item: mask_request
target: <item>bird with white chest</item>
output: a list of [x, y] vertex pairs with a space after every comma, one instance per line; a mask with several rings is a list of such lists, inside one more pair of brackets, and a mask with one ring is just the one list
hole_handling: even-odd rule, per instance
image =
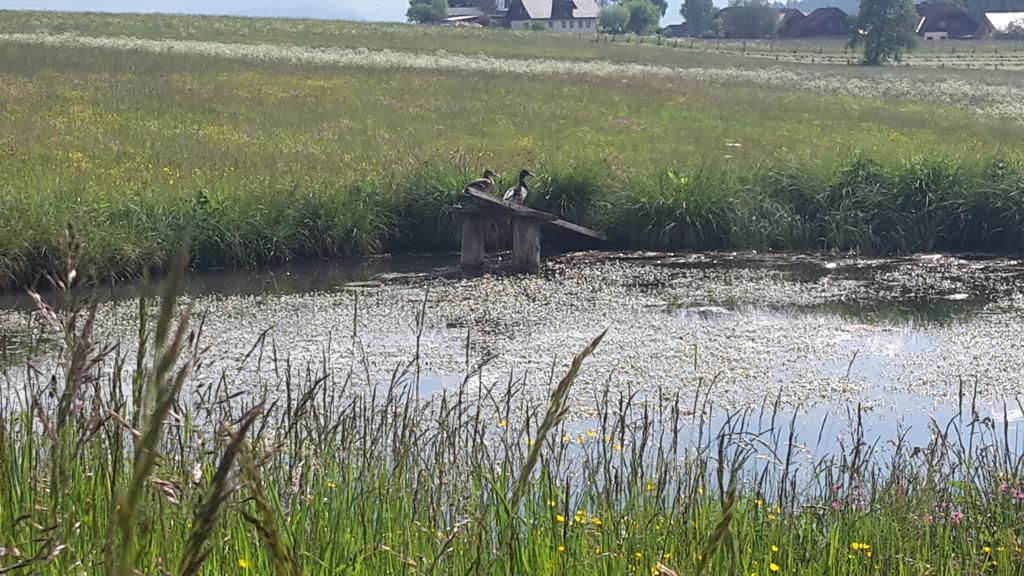
[[524, 204], [529, 191], [528, 185], [526, 181], [527, 178], [534, 175], [525, 169], [520, 172], [517, 185], [505, 192], [503, 199], [504, 201], [522, 205]]
[[492, 170], [485, 169], [481, 178], [472, 181], [465, 185], [463, 191], [465, 193], [471, 191], [487, 194], [491, 193], [494, 188], [496, 175]]

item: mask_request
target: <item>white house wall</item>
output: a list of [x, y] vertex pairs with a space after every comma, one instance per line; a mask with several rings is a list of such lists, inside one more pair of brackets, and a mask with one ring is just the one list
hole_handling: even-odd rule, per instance
[[510, 27], [517, 30], [528, 29], [533, 22], [543, 23], [548, 31], [557, 32], [567, 32], [571, 33], [590, 32], [596, 33], [598, 24], [596, 18], [587, 18], [583, 19], [575, 19], [559, 20], [555, 19], [515, 20], [510, 23]]

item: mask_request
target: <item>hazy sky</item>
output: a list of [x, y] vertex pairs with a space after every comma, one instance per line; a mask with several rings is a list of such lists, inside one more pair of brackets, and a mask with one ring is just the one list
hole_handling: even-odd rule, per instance
[[[0, 9], [46, 9], [80, 11], [85, 10], [127, 12], [174, 12], [263, 16], [288, 16], [380, 21], [404, 21], [408, 0], [0, 0]], [[669, 8], [663, 23], [671, 23], [680, 21], [679, 10], [680, 0], [669, 0]]]

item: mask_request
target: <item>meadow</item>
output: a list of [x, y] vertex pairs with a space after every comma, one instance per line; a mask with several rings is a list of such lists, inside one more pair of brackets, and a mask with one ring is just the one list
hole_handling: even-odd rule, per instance
[[501, 187], [524, 165], [539, 175], [529, 204], [608, 230], [619, 246], [634, 248], [734, 248], [844, 250], [885, 253], [930, 250], [1020, 251], [1024, 88], [1014, 73], [894, 68], [876, 72], [848, 66], [766, 65], [764, 59], [534, 34], [395, 26], [164, 16], [73, 15], [3, 12], [0, 23], [0, 288], [29, 285], [61, 267], [59, 243], [67, 222], [76, 222], [83, 245], [83, 269], [100, 278], [118, 278], [161, 269], [179, 245], [188, 244], [196, 268], [251, 267], [303, 258], [335, 258], [376, 251], [447, 250], [454, 246], [453, 223], [445, 211], [465, 182], [487, 167], [502, 172]]

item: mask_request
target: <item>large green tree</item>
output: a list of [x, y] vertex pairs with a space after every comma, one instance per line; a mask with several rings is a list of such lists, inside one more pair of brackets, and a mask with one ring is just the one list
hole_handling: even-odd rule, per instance
[[637, 34], [645, 34], [658, 25], [660, 18], [659, 9], [649, 0], [627, 0], [621, 5], [629, 12], [630, 16], [628, 26], [630, 30]]
[[694, 37], [702, 37], [708, 34], [712, 28], [715, 12], [713, 0], [684, 0], [681, 10], [681, 15], [687, 23], [690, 35]]
[[618, 34], [626, 31], [630, 21], [630, 12], [624, 7], [620, 5], [611, 5], [601, 9], [599, 22], [601, 27], [606, 31]]
[[410, 7], [407, 11], [407, 19], [412, 22], [432, 22], [442, 20], [447, 16], [448, 5], [447, 0], [409, 0]]
[[850, 46], [855, 48], [862, 43], [864, 47], [864, 63], [870, 65], [879, 65], [889, 61], [899, 61], [904, 51], [916, 43], [916, 27], [918, 16], [912, 0], [861, 0], [860, 9], [851, 32]]
[[727, 37], [734, 38], [769, 38], [776, 35], [778, 23], [778, 11], [765, 0], [733, 0], [729, 5], [733, 8], [727, 12], [721, 24]]

